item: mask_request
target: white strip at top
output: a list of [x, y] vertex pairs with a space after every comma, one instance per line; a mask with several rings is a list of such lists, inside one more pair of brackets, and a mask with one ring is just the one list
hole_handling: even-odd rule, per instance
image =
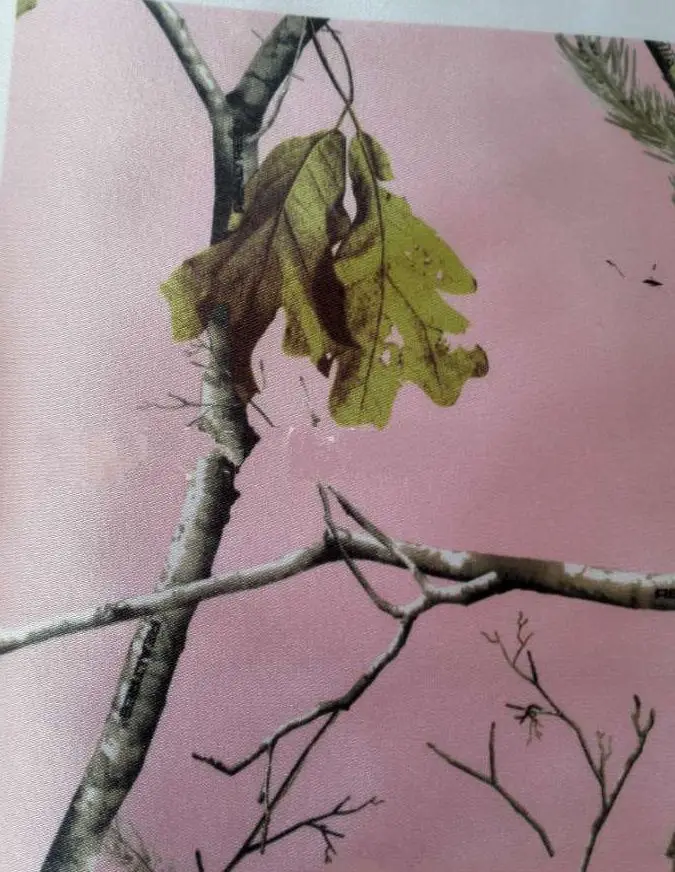
[[[317, 15], [343, 19], [374, 20], [555, 32], [675, 41], [675, 3], [671, 0], [550, 0], [234, 0], [182, 0], [188, 2], [228, 8], [277, 12], [283, 14]], [[0, 171], [1, 175], [14, 22], [15, 0], [0, 0]], [[46, 5], [51, 0], [38, 0]]]
[[334, 18], [389, 21], [555, 32], [675, 41], [675, 6], [672, 0], [549, 0], [234, 0], [182, 0], [186, 3], [290, 14], [328, 16]]

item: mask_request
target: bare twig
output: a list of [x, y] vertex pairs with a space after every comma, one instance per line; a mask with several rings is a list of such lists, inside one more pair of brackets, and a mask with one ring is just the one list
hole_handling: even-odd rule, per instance
[[[305, 746], [274, 795], [266, 801], [266, 808], [240, 847], [225, 867], [223, 872], [231, 872], [241, 861], [244, 857], [256, 851], [260, 851], [265, 845], [278, 840], [277, 836], [266, 837], [265, 841], [258, 841], [258, 835], [269, 826], [269, 821], [273, 812], [281, 801], [287, 794], [290, 788], [306, 763], [310, 753], [338, 717], [339, 712], [335, 711], [329, 715]], [[273, 754], [276, 743], [270, 747]]]
[[[348, 75], [348, 92], [346, 93], [336, 76], [317, 36], [317, 29], [310, 23], [311, 38], [320, 61], [326, 72], [333, 86], [344, 103], [344, 110], [341, 117], [351, 110], [354, 99], [354, 89], [353, 76], [350, 63], [347, 58], [346, 64]], [[341, 42], [334, 33], [333, 37], [344, 54], [343, 57], [347, 57]]]
[[494, 789], [532, 829], [536, 832], [549, 856], [553, 857], [555, 852], [549, 837], [544, 828], [537, 821], [532, 814], [507, 791], [500, 782], [496, 771], [495, 736], [496, 723], [492, 721], [490, 729], [488, 751], [489, 755], [488, 774], [486, 775], [442, 751], [433, 743], [427, 741], [427, 746], [450, 765]]
[[[624, 763], [621, 774], [613, 788], [608, 787], [607, 764], [612, 755], [612, 738], [602, 731], [596, 730], [597, 760], [592, 751], [590, 743], [579, 724], [557, 703], [542, 684], [533, 653], [527, 647], [534, 634], [527, 632], [528, 619], [519, 611], [517, 622], [515, 653], [510, 654], [498, 633], [482, 634], [492, 644], [497, 645], [510, 668], [524, 681], [534, 688], [547, 704], [548, 708], [535, 703], [524, 705], [506, 704], [509, 708], [518, 711], [516, 718], [519, 722], [528, 724], [528, 740], [541, 737], [541, 716], [554, 717], [567, 726], [575, 736], [588, 767], [598, 785], [600, 804], [600, 809], [591, 825], [590, 837], [582, 861], [581, 872], [586, 872], [599, 836], [622, 790], [633, 767], [641, 755], [649, 734], [655, 723], [655, 710], [651, 709], [644, 724], [641, 723], [641, 699], [635, 694], [633, 698], [634, 706], [631, 719], [637, 739], [636, 747]], [[519, 666], [518, 661], [524, 651], [528, 656], [528, 671]]]
[[323, 485], [319, 483], [318, 488], [324, 511], [324, 519], [327, 530], [331, 537], [331, 541], [336, 544], [344, 561], [360, 585], [378, 609], [393, 617], [399, 617], [403, 614], [398, 607], [380, 596], [370, 584], [363, 573], [343, 545], [331, 513], [330, 503], [326, 489]]
[[587, 872], [597, 840], [634, 766], [642, 754], [648, 737], [655, 724], [656, 714], [654, 708], [650, 709], [645, 722], [641, 724], [641, 701], [638, 695], [633, 695], [634, 707], [630, 717], [636, 736], [636, 745], [634, 749], [625, 761], [620, 775], [613, 789], [608, 794], [604, 768], [605, 761], [611, 753], [611, 739], [608, 745], [601, 749], [601, 755], [598, 769], [601, 775], [603, 788], [601, 792], [601, 806], [598, 814], [592, 823], [590, 837], [586, 847], [581, 867], [581, 872]]
[[387, 648], [373, 660], [371, 664], [343, 695], [318, 703], [309, 711], [290, 720], [276, 729], [270, 737], [262, 741], [258, 747], [241, 760], [232, 764], [228, 764], [216, 758], [193, 753], [193, 758], [209, 765], [222, 773], [233, 776], [244, 770], [262, 756], [268, 754], [270, 748], [274, 748], [282, 738], [325, 716], [336, 716], [340, 713], [348, 710], [366, 691], [389, 664], [394, 661], [403, 648], [410, 634], [414, 622], [419, 615], [419, 613], [402, 621], [398, 631]]
[[326, 23], [325, 28], [332, 37], [336, 43], [342, 56], [348, 79], [347, 101], [347, 105], [352, 106], [355, 96], [355, 89], [353, 72], [350, 59], [342, 41], [338, 31], [330, 25]]
[[361, 512], [357, 509], [341, 494], [333, 486], [327, 489], [334, 495], [345, 512], [349, 516], [366, 532], [390, 550], [393, 556], [409, 570], [419, 587], [424, 591], [427, 586], [427, 579], [411, 559], [396, 544], [388, 535], [383, 532]]
[[257, 402], [250, 398], [249, 403], [254, 410], [261, 416], [267, 425], [271, 428], [277, 427]]
[[[376, 807], [385, 801], [374, 796], [356, 806], [346, 807], [352, 797], [348, 796], [335, 805], [332, 809], [325, 813], [306, 818], [286, 828], [268, 839], [266, 844], [271, 844], [284, 838], [304, 828], [314, 829], [323, 836], [325, 844], [324, 862], [330, 862], [337, 852], [332, 840], [336, 838], [343, 838], [344, 834], [328, 827], [327, 822], [333, 818], [350, 816], [358, 813], [369, 807]], [[258, 850], [259, 846], [256, 842], [251, 844], [251, 852]]]
[[261, 793], [261, 797], [265, 810], [262, 832], [259, 851], [262, 855], [265, 851], [269, 827], [272, 813], [272, 807], [270, 803], [271, 789], [271, 781], [272, 767], [275, 747], [271, 746], [268, 749], [264, 783]]
[[522, 722], [528, 721], [528, 725], [534, 724], [536, 737], [540, 738], [540, 715], [548, 715], [557, 718], [567, 725], [574, 733], [587, 763], [599, 786], [602, 790], [602, 779], [585, 736], [579, 725], [557, 705], [541, 683], [532, 652], [528, 651], [529, 672], [525, 672], [517, 663], [518, 659], [533, 635], [524, 636], [528, 620], [520, 611], [518, 614], [516, 638], [517, 646], [515, 655], [509, 654], [503, 642], [497, 633], [491, 638], [483, 634], [490, 642], [499, 646], [502, 654], [509, 665], [518, 676], [533, 687], [549, 705], [548, 711], [537, 705], [524, 706]]

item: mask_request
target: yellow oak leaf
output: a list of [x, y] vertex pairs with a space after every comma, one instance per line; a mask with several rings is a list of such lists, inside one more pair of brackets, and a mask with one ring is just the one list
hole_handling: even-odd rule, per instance
[[417, 384], [438, 406], [455, 404], [467, 379], [487, 374], [488, 359], [481, 347], [450, 349], [448, 336], [465, 332], [469, 321], [444, 301], [442, 294], [468, 294], [476, 291], [476, 280], [454, 252], [428, 225], [414, 215], [406, 200], [391, 193], [380, 183], [393, 178], [389, 160], [382, 146], [369, 134], [360, 131], [349, 144], [349, 170], [358, 211], [353, 223], [335, 256], [335, 273], [343, 285], [346, 326], [355, 346], [339, 355], [329, 401], [331, 414], [337, 423], [344, 426], [374, 425], [380, 429], [388, 423], [397, 393], [406, 382]]

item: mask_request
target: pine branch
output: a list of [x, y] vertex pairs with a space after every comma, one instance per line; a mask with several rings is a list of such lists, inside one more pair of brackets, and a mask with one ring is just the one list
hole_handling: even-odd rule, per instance
[[670, 43], [664, 42], [647, 40], [646, 45], [660, 70], [664, 80], [675, 97], [675, 51]]
[[[622, 39], [609, 39], [605, 45], [598, 37], [578, 36], [572, 41], [559, 34], [555, 39], [563, 54], [584, 84], [606, 106], [608, 122], [625, 130], [637, 141], [644, 145], [649, 155], [670, 164], [675, 163], [675, 102], [661, 93], [656, 87], [642, 85], [637, 78], [637, 52]], [[672, 91], [674, 81], [672, 64], [665, 68], [673, 53], [667, 54], [664, 43], [647, 43]], [[675, 175], [670, 179], [675, 185]]]

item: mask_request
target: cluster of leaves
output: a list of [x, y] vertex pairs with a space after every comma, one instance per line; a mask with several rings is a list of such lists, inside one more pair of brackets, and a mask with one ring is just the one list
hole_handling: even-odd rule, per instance
[[[556, 39], [561, 50], [588, 89], [603, 101], [607, 109], [607, 121], [629, 132], [633, 138], [643, 144], [651, 156], [671, 164], [675, 163], [675, 102], [662, 94], [656, 87], [643, 85], [638, 81], [636, 51], [622, 39], [609, 39], [605, 45], [599, 37], [577, 36], [573, 42], [560, 34]], [[675, 188], [675, 174], [669, 178]]]
[[[232, 347], [231, 374], [240, 399], [247, 404], [258, 390], [251, 363], [252, 351], [281, 308], [287, 319], [282, 349], [287, 355], [307, 357], [324, 376], [333, 376], [328, 407], [334, 420], [342, 426], [387, 425], [398, 390], [406, 381], [417, 385], [440, 407], [455, 404], [467, 379], [487, 373], [487, 358], [481, 347], [451, 349], [447, 337], [466, 331], [469, 322], [446, 303], [442, 294], [470, 294], [477, 288], [474, 278], [447, 244], [430, 227], [413, 214], [407, 200], [391, 193], [383, 183], [393, 179], [389, 158], [376, 139], [358, 128], [349, 145], [339, 128], [285, 140], [272, 151], [246, 185], [243, 215], [225, 239], [182, 264], [161, 287], [170, 305], [174, 340], [187, 341], [201, 334], [218, 304], [227, 307]], [[353, 220], [344, 205], [348, 175], [357, 208]]]

